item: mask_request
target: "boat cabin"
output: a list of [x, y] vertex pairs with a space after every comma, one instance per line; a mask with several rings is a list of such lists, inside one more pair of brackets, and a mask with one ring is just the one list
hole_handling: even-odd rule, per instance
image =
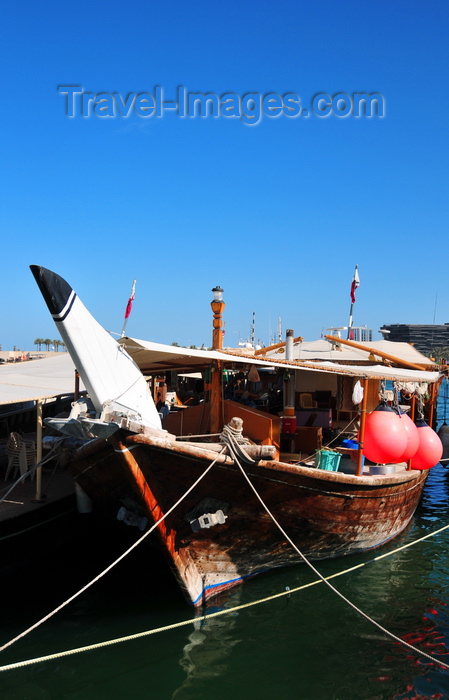
[[[281, 461], [312, 461], [324, 445], [330, 444], [344, 455], [354, 456], [354, 449], [345, 447], [345, 440], [357, 440], [360, 431], [361, 409], [364, 416], [374, 410], [382, 397], [390, 404], [399, 401], [404, 411], [414, 417], [416, 400], [415, 385], [420, 384], [426, 421], [433, 423], [433, 402], [428, 400], [436, 387], [435, 380], [438, 375], [432, 362], [406, 344], [404, 349], [381, 340], [382, 347], [368, 348], [376, 351], [376, 355], [363, 348], [342, 350], [329, 340], [310, 343], [297, 342], [295, 359], [286, 361], [278, 351], [255, 352], [232, 349], [212, 351], [166, 346], [125, 337], [120, 341], [148, 379], [155, 402], [162, 400], [170, 409], [163, 419], [163, 427], [170, 433], [182, 437], [215, 436], [235, 415], [243, 420], [245, 435], [256, 443], [276, 445]], [[403, 354], [396, 360], [404, 367], [393, 367], [385, 347]], [[218, 379], [218, 393], [214, 386], [214, 374]], [[414, 369], [406, 367], [415, 364]]]

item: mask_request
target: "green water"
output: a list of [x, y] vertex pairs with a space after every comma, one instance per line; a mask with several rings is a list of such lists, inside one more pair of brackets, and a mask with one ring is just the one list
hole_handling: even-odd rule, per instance
[[[322, 583], [282, 598], [222, 616], [133, 641], [0, 673], [0, 698], [10, 700], [197, 700], [243, 698], [251, 700], [405, 700], [449, 697], [449, 673], [388, 638], [353, 611]], [[418, 513], [408, 531], [385, 548], [364, 555], [323, 562], [318, 566], [324, 576], [367, 561], [364, 567], [334, 580], [334, 585], [355, 604], [396, 635], [449, 663], [449, 530], [375, 563], [372, 557], [413, 541], [449, 523], [449, 475], [440, 465], [432, 469]], [[193, 610], [186, 605], [160, 554], [149, 558], [138, 551], [61, 612], [0, 655], [1, 665], [124, 636], [193, 618]], [[75, 538], [62, 552], [9, 578], [3, 585], [1, 639], [5, 643], [61, 603], [102, 569], [118, 552], [102, 528]], [[240, 605], [303, 585], [316, 577], [303, 565], [256, 578], [217, 601], [217, 609]]]

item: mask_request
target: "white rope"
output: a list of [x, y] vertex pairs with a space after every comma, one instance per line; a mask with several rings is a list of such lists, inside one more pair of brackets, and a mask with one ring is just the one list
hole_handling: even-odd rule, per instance
[[268, 508], [257, 491], [239, 461], [237, 456], [234, 451], [233, 457], [236, 463], [247, 482], [264, 509], [283, 535], [303, 560], [319, 578], [325, 584], [348, 605], [359, 614], [385, 634], [399, 643], [446, 668], [449, 669], [449, 665], [441, 661], [437, 661], [434, 657], [420, 650], [401, 639], [385, 628], [354, 604], [332, 585], [313, 565], [305, 556], [287, 534], [280, 524]]
[[[181, 621], [142, 632], [89, 645], [35, 658], [0, 666], [0, 672], [16, 669], [46, 661], [54, 660], [76, 654], [99, 649], [121, 643], [138, 639], [190, 625], [199, 621], [203, 622], [216, 617], [235, 613], [254, 606], [288, 596], [332, 579], [345, 575], [363, 567], [395, 554], [438, 534], [449, 528], [449, 524], [412, 542], [378, 556], [366, 562], [361, 563], [340, 572], [335, 573], [323, 579], [318, 579], [294, 588], [285, 590], [267, 597], [229, 608], [223, 609], [187, 620]], [[421, 651], [415, 647], [411, 648], [422, 656]], [[436, 661], [435, 657], [430, 657], [432, 661]]]
[[[345, 427], [340, 430], [338, 434], [337, 434], [329, 441], [322, 448], [329, 448], [335, 441], [339, 439], [341, 435], [346, 433], [350, 427], [352, 423], [358, 420], [361, 414], [357, 414], [347, 423]], [[318, 449], [312, 454], [308, 454], [304, 461], [308, 461], [316, 458], [320, 450]], [[298, 460], [301, 462], [304, 460]]]
[[[448, 525], [415, 541], [390, 552], [380, 555], [369, 562], [362, 563], [351, 568], [328, 577], [324, 577], [302, 553], [290, 538], [265, 504], [244, 470], [235, 453], [235, 445], [228, 444], [232, 451], [236, 463], [252, 490], [264, 509], [283, 535], [308, 566], [317, 576], [319, 580], [306, 584], [295, 589], [282, 592], [254, 602], [197, 617], [193, 620], [188, 620], [120, 638], [25, 661], [0, 667], [0, 672], [17, 668], [47, 660], [58, 658], [151, 635], [191, 624], [196, 621], [231, 613], [290, 594], [319, 583], [324, 583], [338, 596], [359, 614], [385, 634], [407, 648], [444, 668], [449, 669], [448, 665], [398, 637], [378, 623], [354, 604], [329, 582], [330, 579], [356, 570], [369, 563], [382, 559], [448, 529]], [[135, 543], [99, 575], [70, 598], [45, 617], [4, 645], [0, 649], [2, 651], [43, 623], [76, 598], [103, 576], [136, 547], [169, 515], [196, 486], [209, 471], [217, 460], [218, 456], [178, 501]], [[232, 443], [234, 439], [230, 430], [226, 436], [226, 442]]]
[[100, 579], [122, 560], [133, 550], [171, 513], [200, 482], [215, 464], [219, 456], [224, 452], [225, 446], [223, 448], [200, 477], [196, 480], [176, 503], [145, 533], [123, 553], [98, 575], [87, 584], [70, 597], [51, 612], [11, 640], [0, 647], [0, 652], [4, 650], [48, 620], [89, 588]]
[[195, 435], [191, 434], [186, 435], [176, 436], [176, 441], [181, 440], [188, 440], [192, 438], [216, 437], [221, 435], [221, 433], [206, 434], [202, 433], [202, 434]]
[[236, 459], [237, 455], [245, 464], [253, 464], [258, 463], [252, 457], [251, 458], [243, 447], [250, 444], [247, 438], [242, 437], [242, 428], [234, 428], [229, 424], [224, 426], [221, 436], [222, 442], [227, 445], [230, 452]]

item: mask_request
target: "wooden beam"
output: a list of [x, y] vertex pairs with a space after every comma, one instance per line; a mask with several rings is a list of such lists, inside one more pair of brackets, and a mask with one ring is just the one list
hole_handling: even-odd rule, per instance
[[218, 361], [211, 366], [211, 382], [210, 405], [210, 433], [220, 433], [223, 427], [223, 420], [222, 415], [223, 409], [222, 400], [223, 402], [222, 391], [222, 363]]
[[363, 473], [363, 451], [364, 443], [365, 427], [367, 411], [368, 378], [362, 379], [363, 395], [360, 411], [359, 443], [357, 458], [356, 475], [360, 477]]
[[362, 344], [329, 335], [326, 335], [325, 338], [330, 341], [335, 343], [342, 344], [364, 351], [370, 354], [377, 355], [381, 358], [385, 359], [405, 368], [417, 370], [429, 369], [429, 367], [425, 365], [420, 365], [413, 363], [407, 361], [397, 357], [374, 348], [362, 345]]
[[[254, 354], [255, 356], [263, 354], [265, 354], [270, 351], [272, 351], [278, 349], [282, 347], [285, 347], [286, 343], [285, 341], [278, 343], [267, 347], [261, 348], [255, 351]], [[293, 343], [302, 342], [304, 338], [300, 336], [293, 339]]]

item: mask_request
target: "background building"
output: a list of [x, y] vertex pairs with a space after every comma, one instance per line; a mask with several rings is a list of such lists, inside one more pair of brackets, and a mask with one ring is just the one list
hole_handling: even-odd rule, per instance
[[373, 339], [373, 334], [372, 329], [370, 329], [365, 326], [352, 326], [350, 333], [350, 339], [356, 342], [371, 342]]
[[411, 343], [421, 352], [425, 354], [430, 354], [437, 348], [449, 347], [449, 323], [439, 325], [433, 324], [424, 325], [414, 324], [394, 324], [384, 325], [380, 328], [380, 332], [386, 340]]
[[340, 327], [331, 327], [326, 329], [328, 333], [337, 337], [341, 337], [345, 339], [349, 339], [358, 342], [369, 342], [373, 340], [373, 331], [365, 326], [352, 326], [350, 330], [348, 336], [348, 326], [342, 326]]

